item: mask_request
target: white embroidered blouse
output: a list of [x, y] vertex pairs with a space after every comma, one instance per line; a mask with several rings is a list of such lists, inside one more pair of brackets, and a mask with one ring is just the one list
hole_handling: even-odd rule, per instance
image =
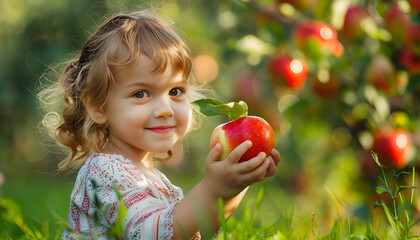
[[120, 204], [124, 206], [126, 210], [125, 216], [122, 222], [123, 239], [171, 239], [173, 234], [173, 221], [172, 212], [175, 204], [184, 197], [181, 189], [170, 182], [165, 175], [156, 169], [155, 170], [167, 186], [160, 186], [146, 177], [127, 159], [120, 155], [105, 154], [99, 153], [91, 156], [79, 171], [72, 194], [68, 216], [68, 229], [64, 231], [62, 239], [81, 239], [85, 238], [108, 239], [118, 239], [118, 236], [107, 236], [108, 231], [117, 223]]

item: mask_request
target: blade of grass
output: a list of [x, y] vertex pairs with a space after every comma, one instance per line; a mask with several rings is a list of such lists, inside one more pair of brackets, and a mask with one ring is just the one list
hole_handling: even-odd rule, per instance
[[411, 219], [413, 217], [414, 207], [414, 194], [415, 178], [415, 166], [413, 166], [412, 173], [412, 184], [413, 188], [411, 189], [410, 198], [410, 207], [411, 207], [410, 211], [410, 215]]
[[36, 228], [32, 228], [27, 224], [25, 222], [22, 216], [21, 217], [20, 209], [16, 202], [15, 203], [12, 199], [6, 198], [0, 198], [0, 208], [4, 209], [8, 217], [8, 220], [12, 223], [16, 224], [21, 230], [24, 234], [27, 239], [43, 239], [41, 232], [37, 229]]
[[396, 223], [392, 215], [392, 214], [389, 209], [386, 205], [384, 201], [382, 199], [381, 203], [388, 221], [392, 228], [396, 233], [398, 235], [399, 235], [399, 231]]
[[[371, 154], [374, 159], [376, 162], [381, 168], [382, 173], [383, 175], [383, 179], [380, 179], [385, 183], [386, 189], [389, 189], [388, 194], [391, 201], [394, 213], [394, 219], [398, 218], [397, 217], [397, 210], [395, 198], [393, 194], [392, 189], [390, 189], [386, 176], [384, 168], [385, 168], [379, 161], [378, 156], [375, 152], [371, 151]], [[384, 209], [386, 205], [383, 205]]]
[[254, 212], [251, 220], [250, 227], [254, 227], [255, 222], [262, 202], [265, 189], [266, 182], [265, 179], [262, 183], [258, 193], [254, 209]]
[[224, 210], [224, 206], [222, 198], [219, 197], [218, 199], [219, 213], [219, 218], [221, 226], [221, 229], [223, 233], [223, 239], [226, 240], [228, 239], [227, 235], [227, 231], [228, 231], [226, 222]]
[[[401, 223], [402, 226], [401, 226], [405, 233], [403, 234], [408, 236], [410, 231], [410, 217], [408, 212], [406, 208], [405, 201], [400, 191], [399, 194], [401, 205], [405, 208], [401, 211], [403, 211], [406, 218], [405, 226]], [[402, 212], [401, 213], [402, 215]]]

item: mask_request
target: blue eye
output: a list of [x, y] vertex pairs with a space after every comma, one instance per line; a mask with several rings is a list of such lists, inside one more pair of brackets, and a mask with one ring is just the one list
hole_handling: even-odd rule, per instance
[[144, 98], [149, 97], [149, 93], [147, 91], [142, 90], [135, 92], [133, 95], [133, 97], [138, 98]]
[[182, 95], [185, 91], [184, 89], [180, 88], [174, 88], [170, 90], [169, 95], [172, 96], [178, 96]]

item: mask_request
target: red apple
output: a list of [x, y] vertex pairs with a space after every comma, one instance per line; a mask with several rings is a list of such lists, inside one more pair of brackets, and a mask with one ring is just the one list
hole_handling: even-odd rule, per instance
[[411, 25], [407, 27], [406, 36], [406, 40], [407, 46], [411, 51], [414, 55], [420, 56], [420, 24], [418, 25]]
[[293, 30], [293, 40], [299, 50], [300, 50], [308, 57], [315, 60], [319, 60], [328, 55], [331, 54], [337, 57], [339, 57], [343, 54], [344, 50], [342, 45], [338, 40], [337, 34], [336, 30], [326, 23], [321, 21], [308, 20], [300, 23], [295, 26]]
[[368, 13], [362, 8], [356, 5], [354, 5], [349, 7], [346, 13], [343, 25], [341, 29], [340, 28], [340, 33], [343, 38], [347, 43], [351, 43], [356, 40], [361, 39], [365, 34], [365, 33], [362, 28], [362, 21], [369, 17]]
[[320, 98], [326, 100], [334, 100], [337, 98], [339, 90], [340, 84], [340, 82], [336, 76], [332, 76], [325, 82], [321, 82], [318, 78], [314, 79], [313, 83], [312, 84], [312, 89], [315, 95], [316, 95]]
[[240, 158], [239, 162], [246, 161], [256, 156], [261, 152], [265, 152], [268, 157], [275, 144], [275, 138], [274, 133], [270, 125], [263, 118], [252, 116], [246, 116], [220, 125], [216, 127], [211, 135], [210, 148], [214, 147], [216, 143], [220, 143], [222, 147], [222, 152], [219, 159], [225, 159], [232, 151], [234, 149], [244, 141], [249, 140], [253, 143], [252, 147]]
[[384, 16], [385, 26], [385, 27], [391, 34], [394, 42], [403, 43], [404, 43], [405, 39], [405, 34], [410, 23], [410, 15], [405, 13], [400, 10], [399, 5], [395, 3], [390, 6], [386, 11]]
[[308, 72], [307, 65], [305, 61], [301, 59], [292, 59], [287, 56], [276, 56], [271, 59], [269, 66], [269, 74], [272, 81], [275, 85], [285, 85], [293, 89], [300, 89], [304, 85]]
[[400, 61], [403, 67], [404, 66], [410, 73], [414, 74], [416, 74], [420, 73], [420, 55], [415, 55], [410, 49], [406, 48], [403, 48], [400, 55]]
[[394, 67], [388, 58], [382, 55], [376, 55], [373, 59], [368, 65], [365, 73], [365, 77], [368, 83], [372, 85], [379, 90], [381, 90], [387, 93], [391, 92], [396, 86], [396, 76], [395, 72]]
[[261, 152], [265, 152], [268, 156], [275, 145], [275, 137], [274, 132], [270, 125], [262, 118], [254, 116], [247, 116], [248, 112], [248, 107], [246, 103], [242, 101], [238, 102], [233, 102], [226, 104], [221, 101], [214, 99], [200, 99], [192, 103], [193, 109], [207, 116], [215, 116], [219, 115], [228, 116], [230, 120], [228, 123], [221, 124], [214, 129], [211, 135], [210, 146], [212, 148], [218, 143], [220, 143], [222, 147], [221, 160], [226, 158], [230, 153], [234, 149], [244, 141], [249, 140], [252, 142], [252, 147], [246, 151], [239, 161], [240, 162], [246, 161], [256, 156]]
[[378, 131], [374, 133], [374, 140], [372, 148], [372, 152], [373, 151], [378, 154], [378, 158], [382, 165], [398, 169], [404, 168], [407, 164], [409, 159], [408, 156], [411, 145], [411, 141], [409, 136], [406, 131], [400, 130], [396, 130], [384, 129]]
[[261, 91], [262, 81], [253, 71], [247, 70], [242, 73], [236, 78], [232, 89], [233, 95], [234, 100], [238, 101], [242, 100], [246, 102], [250, 108], [258, 108], [262, 103], [261, 98], [262, 100]]
[[420, 1], [418, 0], [408, 0], [409, 3], [411, 8], [411, 12], [412, 14], [416, 14], [420, 12]]
[[280, 130], [280, 117], [275, 103], [271, 103], [270, 99], [264, 98], [264, 94], [262, 89], [262, 85], [265, 84], [261, 78], [255, 73], [250, 70], [246, 70], [237, 77], [232, 88], [232, 96], [235, 101], [245, 101], [249, 107], [249, 114], [259, 116], [267, 120], [267, 121], [272, 127], [274, 131]]

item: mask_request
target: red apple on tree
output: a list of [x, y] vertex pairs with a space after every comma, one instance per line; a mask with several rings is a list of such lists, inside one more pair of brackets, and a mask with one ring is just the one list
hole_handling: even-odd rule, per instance
[[400, 61], [403, 67], [404, 66], [410, 73], [414, 74], [416, 74], [420, 73], [420, 55], [415, 55], [411, 50], [407, 48], [403, 48], [400, 54]]
[[288, 56], [276, 56], [271, 59], [268, 68], [269, 74], [272, 81], [275, 85], [280, 85], [287, 86], [293, 89], [300, 89], [304, 85], [308, 72], [307, 65], [305, 61], [301, 59], [292, 59]]
[[324, 100], [335, 100], [338, 96], [340, 84], [338, 77], [333, 75], [326, 81], [322, 81], [318, 78], [314, 79], [312, 83], [312, 89], [315, 95]]
[[312, 20], [308, 20], [300, 23], [295, 26], [293, 30], [293, 40], [299, 50], [300, 50], [308, 57], [316, 61], [318, 61], [327, 56], [331, 54], [334, 56], [339, 57], [343, 54], [344, 50], [342, 45], [338, 40], [337, 33], [335, 29], [326, 23], [321, 21]]
[[262, 103], [261, 100], [261, 91], [262, 81], [255, 73], [250, 70], [247, 70], [238, 75], [238, 76], [235, 80], [232, 90], [232, 94], [235, 101], [243, 100], [248, 103], [249, 108], [259, 108]]
[[272, 127], [274, 131], [279, 130], [280, 126], [280, 117], [275, 102], [268, 104], [272, 99], [265, 99], [261, 86], [265, 84], [261, 78], [255, 73], [250, 70], [247, 70], [239, 74], [237, 78], [236, 78], [232, 88], [232, 94], [234, 101], [239, 101], [243, 100], [247, 103], [249, 110], [249, 114], [259, 116], [267, 120], [267, 121]]
[[419, 56], [420, 56], [420, 24], [416, 25], [413, 24], [407, 27], [406, 36], [406, 40], [407, 46], [414, 55]]
[[356, 5], [351, 5], [348, 9], [346, 13], [343, 25], [341, 29], [340, 28], [340, 33], [343, 38], [347, 43], [351, 43], [356, 40], [361, 39], [365, 34], [365, 33], [362, 28], [362, 21], [369, 17], [368, 13], [362, 8]]
[[380, 162], [385, 166], [394, 168], [399, 169], [403, 168], [407, 165], [409, 158], [408, 159], [409, 152], [411, 145], [411, 141], [409, 136], [406, 131], [401, 130], [383, 129], [374, 133], [374, 140], [372, 148], [372, 151], [377, 154]]
[[368, 83], [372, 85], [377, 89], [386, 92], [384, 93], [389, 93], [395, 88], [397, 83], [395, 71], [393, 65], [388, 58], [382, 55], [376, 55], [373, 59], [368, 65], [366, 70], [365, 77]]
[[230, 121], [216, 127], [211, 134], [210, 144], [210, 148], [214, 147], [216, 143], [220, 143], [222, 147], [222, 152], [220, 156], [220, 160], [225, 159], [232, 151], [234, 149], [244, 141], [249, 140], [253, 143], [252, 147], [245, 152], [240, 159], [239, 162], [246, 161], [257, 156], [261, 152], [265, 152], [268, 156], [275, 145], [275, 137], [274, 132], [269, 124], [262, 118], [254, 116], [247, 116], [248, 107], [244, 101], [234, 102], [226, 104], [221, 101], [213, 99], [201, 99], [192, 103], [193, 108], [197, 111], [207, 116], [223, 115], [229, 117]]
[[385, 24], [385, 28], [391, 33], [393, 40], [393, 42], [404, 43], [405, 39], [405, 34], [410, 24], [410, 15], [401, 11], [398, 4], [396, 3], [390, 6], [385, 13], [384, 18]]
[[420, 12], [420, 1], [416, 0], [408, 0], [409, 3], [411, 8], [411, 12], [412, 14], [416, 14]]

